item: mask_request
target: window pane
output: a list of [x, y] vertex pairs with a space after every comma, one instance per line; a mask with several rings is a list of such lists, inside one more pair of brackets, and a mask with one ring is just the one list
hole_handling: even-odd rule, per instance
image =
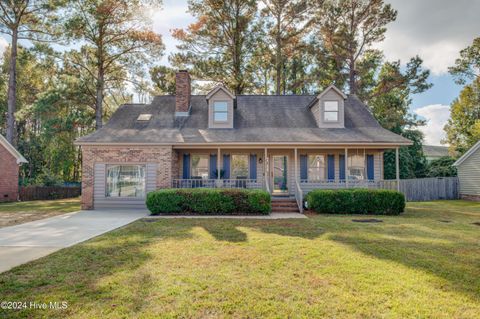
[[338, 121], [338, 112], [325, 112], [324, 115], [325, 121]]
[[209, 156], [207, 155], [192, 155], [191, 160], [191, 178], [194, 179], [208, 179], [209, 177]]
[[308, 158], [309, 163], [308, 172], [308, 180], [311, 181], [315, 181], [324, 180], [325, 178], [325, 156], [323, 155], [309, 155]]
[[145, 197], [145, 166], [141, 165], [107, 165], [107, 178], [106, 197], [136, 197], [141, 198]]
[[234, 179], [247, 179], [249, 175], [248, 174], [248, 155], [232, 155], [231, 168], [231, 178]]
[[214, 111], [217, 112], [227, 112], [227, 102], [214, 102]]
[[214, 115], [214, 121], [219, 122], [221, 121], [226, 122], [227, 120], [227, 114], [229, 113], [223, 112], [215, 112]]
[[324, 103], [325, 111], [338, 111], [338, 101], [327, 101], [325, 102]]

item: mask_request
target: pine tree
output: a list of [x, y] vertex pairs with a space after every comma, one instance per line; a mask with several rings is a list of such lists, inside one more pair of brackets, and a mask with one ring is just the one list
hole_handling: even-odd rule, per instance
[[189, 0], [189, 11], [197, 20], [185, 29], [174, 29], [173, 36], [181, 42], [178, 46], [180, 53], [173, 54], [170, 59], [174, 66], [183, 68], [187, 67], [191, 69], [193, 75], [204, 80], [222, 82], [237, 95], [252, 87], [253, 78], [251, 66], [252, 52], [254, 48], [253, 22], [256, 14], [257, 8], [255, 0]]
[[56, 10], [64, 1], [58, 0], [54, 1], [50, 0], [38, 0], [34, 1], [24, 0], [16, 0], [14, 1], [0, 1], [0, 32], [11, 36], [9, 63], [8, 90], [7, 97], [7, 111], [6, 138], [11, 144], [16, 144], [16, 124], [15, 113], [17, 109], [17, 70], [18, 40], [43, 41], [48, 40], [57, 35], [54, 26], [57, 21]]
[[392, 8], [390, 4], [385, 4], [383, 0], [333, 0], [316, 8], [316, 28], [315, 33], [317, 37], [320, 37], [323, 45], [333, 61], [337, 70], [343, 74], [348, 83], [350, 94], [356, 94], [358, 90], [358, 82], [359, 74], [358, 63], [373, 44], [383, 41], [386, 30], [386, 25], [396, 19], [397, 11]]
[[158, 59], [162, 54], [164, 46], [160, 35], [152, 31], [149, 19], [143, 13], [149, 4], [158, 6], [162, 3], [158, 1], [138, 0], [75, 0], [67, 14], [65, 26], [66, 36], [70, 39], [81, 40], [87, 43], [79, 50], [72, 53], [70, 62], [88, 73], [95, 84], [95, 95], [96, 129], [102, 128], [103, 122], [103, 105], [109, 82], [121, 82], [132, 81], [134, 72], [143, 72], [142, 68], [151, 63], [152, 58]]

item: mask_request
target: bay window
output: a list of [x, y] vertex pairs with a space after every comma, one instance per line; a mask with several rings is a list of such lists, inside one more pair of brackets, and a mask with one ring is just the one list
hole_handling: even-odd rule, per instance
[[107, 174], [106, 183], [106, 197], [126, 197], [145, 198], [145, 165], [107, 165], [106, 174]]

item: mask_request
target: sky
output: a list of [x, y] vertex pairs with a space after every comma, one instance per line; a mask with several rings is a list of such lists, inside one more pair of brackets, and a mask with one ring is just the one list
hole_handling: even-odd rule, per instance
[[[418, 55], [423, 59], [425, 67], [431, 71], [430, 81], [434, 86], [428, 91], [412, 97], [411, 111], [427, 121], [427, 125], [420, 129], [424, 132], [426, 144], [439, 145], [441, 140], [444, 136], [443, 127], [449, 117], [449, 105], [459, 94], [461, 87], [455, 84], [452, 78], [448, 73], [448, 67], [454, 64], [460, 50], [471, 44], [474, 38], [480, 36], [480, 20], [478, 16], [480, 9], [480, 0], [384, 0], [393, 6], [398, 12], [397, 20], [387, 26], [386, 39], [377, 46], [383, 50], [388, 60], [399, 60], [404, 64], [413, 56]], [[159, 63], [166, 64], [168, 55], [176, 49], [176, 42], [170, 34], [171, 29], [185, 27], [194, 20], [188, 12], [187, 0], [164, 0], [163, 9], [153, 11], [152, 17], [154, 30], [162, 35], [166, 48], [166, 53]], [[0, 37], [0, 53], [7, 45], [7, 41]]]

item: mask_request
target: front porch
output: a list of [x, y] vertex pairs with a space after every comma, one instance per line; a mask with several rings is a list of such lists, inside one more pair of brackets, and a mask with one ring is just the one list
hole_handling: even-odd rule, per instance
[[303, 209], [303, 197], [310, 191], [314, 189], [367, 188], [398, 189], [399, 169], [398, 148], [396, 148], [396, 180], [383, 180], [383, 154], [385, 150], [393, 148], [388, 146], [378, 147], [359, 146], [351, 147], [330, 147], [326, 148], [316, 147], [273, 147], [252, 147], [244, 148], [234, 147], [202, 148], [183, 148], [175, 149], [178, 160], [178, 173], [172, 177], [172, 188], [230, 188], [263, 189], [275, 196], [294, 196], [301, 212]]

